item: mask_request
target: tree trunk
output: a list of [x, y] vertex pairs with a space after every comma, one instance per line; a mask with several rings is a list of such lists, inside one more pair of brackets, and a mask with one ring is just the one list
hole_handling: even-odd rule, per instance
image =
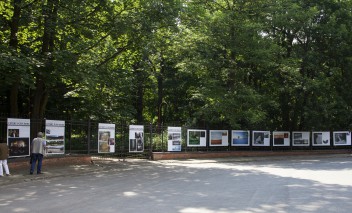
[[143, 104], [144, 88], [142, 78], [142, 73], [141, 71], [137, 71], [137, 80], [138, 78], [137, 93], [136, 107], [137, 115], [137, 122], [139, 123], [143, 123], [144, 119], [143, 118]]
[[[10, 24], [11, 31], [9, 45], [11, 47], [16, 51], [17, 51], [18, 43], [18, 37], [17, 37], [19, 26], [19, 22], [21, 14], [21, 7], [20, 7], [22, 0], [13, 0], [13, 5], [14, 9], [12, 18]], [[10, 116], [13, 117], [18, 117], [19, 113], [18, 100], [19, 86], [21, 78], [20, 77], [17, 73], [18, 72], [13, 72], [15, 73], [14, 78], [14, 82], [12, 82], [11, 91], [10, 89], [9, 96], [9, 108]]]
[[38, 119], [43, 119], [44, 114], [46, 107], [47, 101], [49, 96], [47, 86], [46, 88], [45, 80], [46, 80], [44, 76], [46, 72], [47, 73], [52, 72], [53, 68], [52, 63], [53, 57], [47, 54], [48, 53], [53, 52], [54, 48], [54, 41], [56, 33], [57, 20], [58, 4], [58, 0], [48, 0], [47, 5], [43, 5], [44, 29], [42, 40], [42, 53], [47, 59], [47, 60], [43, 69], [40, 69], [36, 75], [36, 88], [34, 92], [33, 99], [33, 105], [31, 117]]
[[163, 111], [163, 84], [164, 76], [163, 78], [164, 72], [165, 67], [164, 62], [162, 58], [160, 72], [158, 76], [157, 76], [158, 94], [157, 104], [158, 116], [158, 132], [159, 134], [162, 130], [161, 128], [165, 118], [162, 116], [166, 113], [164, 112]]
[[58, 0], [48, 0], [47, 4], [43, 3], [42, 8], [43, 15], [44, 19], [44, 31], [42, 39], [42, 50], [41, 52], [45, 59], [44, 60], [45, 66], [37, 70], [35, 75], [36, 83], [35, 82], [36, 87], [33, 93], [32, 101], [33, 105], [31, 113], [31, 118], [34, 119], [34, 123], [31, 126], [31, 134], [34, 135], [39, 131], [43, 131], [43, 123], [45, 111], [48, 100], [49, 94], [48, 89], [46, 83], [46, 76], [51, 75], [47, 73], [53, 72], [54, 69], [53, 64], [53, 59], [51, 54], [47, 54], [54, 51], [54, 41], [56, 33], [57, 20], [58, 4]]

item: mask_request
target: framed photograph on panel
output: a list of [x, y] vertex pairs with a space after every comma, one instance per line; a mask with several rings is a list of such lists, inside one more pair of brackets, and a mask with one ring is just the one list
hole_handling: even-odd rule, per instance
[[209, 145], [212, 146], [228, 146], [228, 131], [226, 130], [210, 130], [210, 141]]
[[192, 129], [188, 129], [187, 132], [187, 146], [192, 147], [205, 147], [206, 145], [206, 130]]
[[231, 145], [234, 146], [249, 146], [250, 144], [250, 132], [245, 130], [232, 130], [232, 136]]
[[334, 146], [350, 146], [351, 144], [351, 132], [347, 131], [337, 131], [333, 132], [333, 140]]
[[290, 146], [290, 132], [286, 131], [274, 131], [273, 134], [273, 146]]
[[330, 146], [330, 132], [312, 132], [312, 145], [315, 146]]
[[310, 132], [300, 132], [296, 131], [298, 132], [292, 132], [292, 146], [310, 146]]
[[270, 146], [270, 131], [253, 131], [252, 134], [252, 145], [255, 146]]

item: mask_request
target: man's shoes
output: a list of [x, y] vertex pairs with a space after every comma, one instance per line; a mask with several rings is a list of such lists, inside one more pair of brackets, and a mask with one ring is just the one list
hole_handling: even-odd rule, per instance
[[11, 176], [11, 174], [6, 174], [6, 176]]
[[33, 175], [33, 172], [30, 172], [30, 175]]
[[38, 175], [44, 174], [41, 172], [37, 172], [37, 176]]

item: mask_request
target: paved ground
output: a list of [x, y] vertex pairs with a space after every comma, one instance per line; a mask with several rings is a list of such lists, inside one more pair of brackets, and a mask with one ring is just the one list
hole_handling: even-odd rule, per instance
[[331, 212], [343, 213], [351, 212], [352, 206], [352, 155], [327, 155], [327, 156], [276, 158], [278, 157], [212, 159], [204, 160], [178, 160], [156, 161], [135, 160], [119, 161], [96, 161], [94, 165], [88, 165], [44, 168], [45, 175], [30, 175], [24, 170], [12, 171], [13, 176], [0, 178], [0, 212], [112, 212], [135, 212], [216, 213], [225, 213], [302, 212], [314, 212], [318, 213]]

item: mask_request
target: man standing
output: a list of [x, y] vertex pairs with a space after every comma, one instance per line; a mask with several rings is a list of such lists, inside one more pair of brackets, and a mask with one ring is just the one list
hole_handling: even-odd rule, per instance
[[10, 176], [9, 167], [8, 169], [7, 159], [9, 155], [9, 152], [8, 147], [6, 143], [0, 143], [0, 177], [3, 177], [3, 168], [4, 168], [6, 176]]
[[32, 175], [36, 165], [37, 163], [37, 174], [42, 174], [41, 170], [42, 166], [42, 162], [45, 151], [46, 146], [46, 142], [43, 138], [43, 133], [38, 131], [37, 138], [34, 138], [32, 142], [32, 154], [31, 159], [32, 159], [31, 163], [30, 174]]

